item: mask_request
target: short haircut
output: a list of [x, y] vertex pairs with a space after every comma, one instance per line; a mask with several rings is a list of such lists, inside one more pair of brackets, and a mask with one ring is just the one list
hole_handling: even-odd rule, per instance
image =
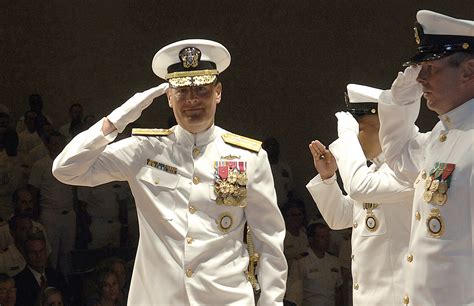
[[452, 66], [456, 67], [460, 66], [463, 62], [472, 59], [474, 59], [474, 53], [470, 52], [456, 52], [448, 57], [448, 63]]
[[291, 199], [283, 205], [281, 209], [283, 216], [286, 216], [290, 209], [292, 208], [296, 208], [299, 209], [305, 216], [306, 211], [305, 210], [305, 206], [303, 201], [296, 199]]

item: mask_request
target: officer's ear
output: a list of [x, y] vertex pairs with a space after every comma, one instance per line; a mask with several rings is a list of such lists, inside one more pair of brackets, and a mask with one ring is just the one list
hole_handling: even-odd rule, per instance
[[469, 58], [471, 59], [466, 60], [462, 63], [461, 64], [462, 72], [462, 76], [465, 81], [467, 81], [467, 83], [471, 83], [474, 82], [474, 58]]
[[173, 90], [170, 88], [169, 87], [166, 91], [166, 93], [168, 101], [169, 107], [172, 108], [171, 92]]
[[219, 82], [215, 85], [214, 91], [215, 89], [216, 95], [216, 104], [219, 104], [221, 100], [222, 92], [222, 84], [223, 83]]

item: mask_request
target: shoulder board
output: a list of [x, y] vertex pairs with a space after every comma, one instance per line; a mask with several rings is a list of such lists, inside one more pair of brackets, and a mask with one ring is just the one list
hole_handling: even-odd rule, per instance
[[222, 135], [222, 139], [227, 143], [236, 146], [244, 148], [255, 152], [259, 152], [261, 148], [262, 142], [260, 141], [249, 138], [235, 134], [231, 133], [227, 133]]
[[173, 133], [173, 131], [169, 129], [158, 129], [154, 128], [152, 129], [144, 128], [133, 128], [132, 131], [132, 136], [167, 136]]

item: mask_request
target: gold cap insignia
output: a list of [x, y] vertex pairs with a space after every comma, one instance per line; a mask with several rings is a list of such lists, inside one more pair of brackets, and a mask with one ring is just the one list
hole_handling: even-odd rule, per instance
[[259, 152], [261, 148], [262, 142], [260, 141], [249, 138], [235, 134], [231, 133], [226, 133], [221, 136], [224, 142], [229, 144], [247, 149], [255, 152]]
[[197, 48], [193, 47], [189, 47], [182, 49], [179, 54], [179, 57], [181, 61], [184, 68], [188, 68], [192, 67], [194, 68], [198, 66], [201, 55], [201, 51]]

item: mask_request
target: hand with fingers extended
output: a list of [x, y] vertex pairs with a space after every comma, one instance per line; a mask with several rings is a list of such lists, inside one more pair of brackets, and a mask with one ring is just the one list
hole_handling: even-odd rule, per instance
[[169, 86], [169, 83], [163, 83], [158, 86], [136, 94], [128, 100], [122, 105], [113, 111], [107, 117], [108, 121], [119, 131], [117, 132], [122, 132], [128, 124], [133, 122], [139, 118], [143, 110], [147, 108], [153, 101], [156, 98], [160, 96], [165, 93]]
[[337, 165], [336, 161], [334, 157], [328, 149], [318, 140], [314, 140], [309, 144], [309, 148], [313, 157], [314, 165], [316, 169], [319, 173], [321, 177], [321, 179], [325, 180], [331, 178], [335, 173], [337, 169]]
[[338, 112], [334, 115], [337, 117], [337, 125], [338, 137], [340, 138], [346, 135], [352, 134], [353, 135], [357, 135], [359, 132], [359, 124], [352, 114], [348, 112]]
[[404, 105], [412, 103], [412, 102], [420, 99], [423, 93], [422, 85], [416, 81], [422, 66], [416, 65], [414, 66], [410, 66], [405, 69], [404, 72], [399, 72], [397, 77], [394, 81], [391, 87], [390, 91], [392, 98], [392, 102], [397, 105]]

